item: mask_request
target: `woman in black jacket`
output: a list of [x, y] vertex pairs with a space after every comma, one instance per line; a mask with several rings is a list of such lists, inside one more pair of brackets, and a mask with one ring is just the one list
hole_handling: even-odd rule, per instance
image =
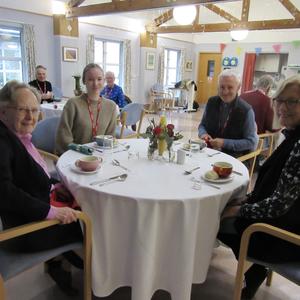
[[[300, 76], [296, 75], [284, 81], [275, 94], [273, 98], [275, 110], [284, 129], [283, 132], [285, 139], [272, 155], [265, 163], [260, 170], [253, 192], [244, 199], [235, 199], [228, 204], [223, 213], [218, 238], [227, 245], [231, 247], [236, 257], [238, 258], [241, 236], [244, 230], [250, 225], [257, 222], [264, 222], [287, 230], [299, 234], [300, 232], [300, 220], [299, 216], [300, 212]], [[255, 233], [250, 242], [249, 251], [249, 256], [271, 262], [295, 259], [300, 259], [300, 251], [299, 247], [273, 237], [267, 236], [263, 233]], [[246, 286], [242, 292], [242, 299], [252, 299], [256, 291], [267, 275], [267, 271], [265, 267], [255, 264], [253, 264], [245, 274]]]

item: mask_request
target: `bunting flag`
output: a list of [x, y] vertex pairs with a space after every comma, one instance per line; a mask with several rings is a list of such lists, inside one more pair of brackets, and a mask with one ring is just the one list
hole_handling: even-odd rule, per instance
[[222, 43], [220, 43], [220, 50], [222, 54], [224, 50], [226, 48], [226, 44]]
[[241, 55], [242, 49], [241, 47], [236, 47], [236, 53], [239, 57]]
[[262, 52], [262, 48], [261, 47], [257, 47], [256, 49], [255, 47], [255, 52], [257, 56]]
[[271, 46], [273, 47], [273, 48], [275, 52], [276, 53], [280, 53], [280, 52], [282, 45], [280, 44], [275, 44]]
[[296, 48], [300, 46], [300, 40], [294, 40], [293, 42], [292, 40], [292, 45]]

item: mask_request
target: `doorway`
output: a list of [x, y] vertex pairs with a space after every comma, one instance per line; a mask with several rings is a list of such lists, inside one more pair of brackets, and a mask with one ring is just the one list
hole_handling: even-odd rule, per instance
[[200, 104], [206, 104], [209, 97], [217, 95], [218, 76], [221, 71], [221, 67], [222, 53], [199, 53], [198, 56], [197, 84], [196, 101]]

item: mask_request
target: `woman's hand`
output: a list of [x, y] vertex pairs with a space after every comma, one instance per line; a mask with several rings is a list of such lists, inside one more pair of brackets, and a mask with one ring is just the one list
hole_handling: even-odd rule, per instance
[[55, 207], [55, 211], [54, 218], [58, 220], [63, 224], [69, 224], [77, 221], [77, 211], [68, 207]]
[[221, 220], [225, 218], [233, 217], [237, 215], [239, 211], [241, 206], [235, 205], [237, 206], [229, 206], [225, 208], [221, 216]]

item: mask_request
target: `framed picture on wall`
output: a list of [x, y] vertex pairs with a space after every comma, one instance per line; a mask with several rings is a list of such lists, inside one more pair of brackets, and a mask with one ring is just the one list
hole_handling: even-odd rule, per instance
[[186, 60], [185, 63], [185, 71], [191, 72], [193, 68], [193, 65], [192, 60]]
[[146, 69], [149, 70], [154, 70], [155, 66], [155, 53], [153, 52], [147, 52], [146, 55]]
[[63, 61], [76, 62], [78, 61], [78, 48], [70, 47], [63, 47]]

